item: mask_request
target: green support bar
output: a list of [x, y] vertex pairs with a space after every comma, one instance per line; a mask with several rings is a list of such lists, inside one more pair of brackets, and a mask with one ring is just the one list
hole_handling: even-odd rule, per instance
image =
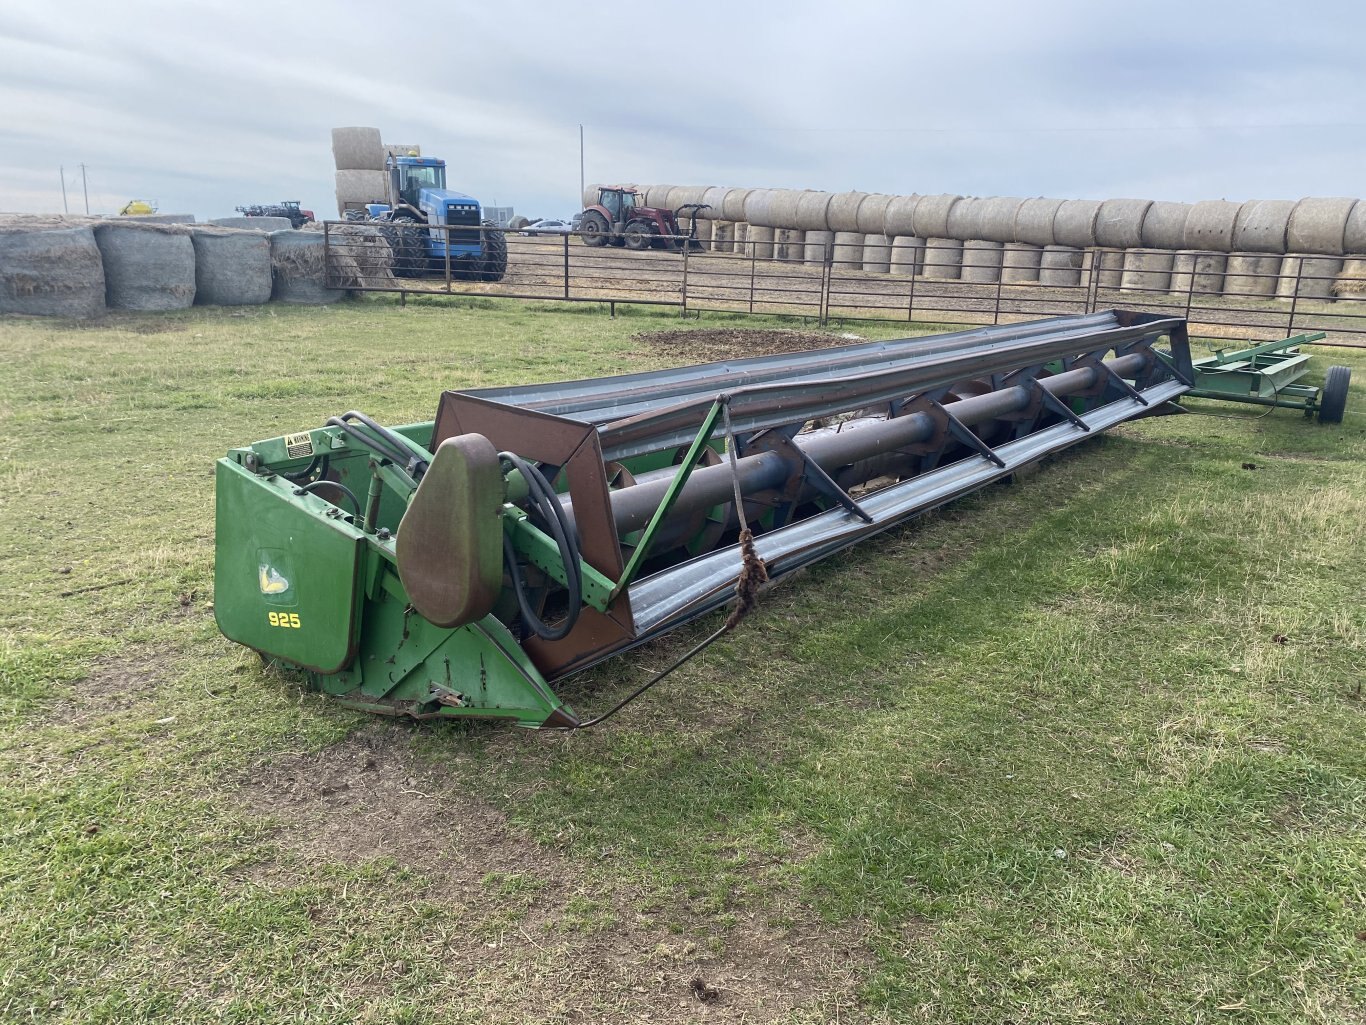
[[724, 397], [718, 397], [704, 418], [700, 428], [662, 500], [643, 532], [622, 574], [612, 592], [614, 597], [622, 591], [634, 577], [647, 554], [657, 532], [689, 478], [710, 441], [724, 407]]
[[1229, 363], [1250, 360], [1261, 354], [1276, 352], [1294, 346], [1311, 343], [1326, 337], [1326, 332], [1313, 332], [1264, 343], [1244, 349], [1231, 352], [1223, 349], [1214, 350], [1214, 357], [1201, 361], [1209, 365], [1223, 365]]

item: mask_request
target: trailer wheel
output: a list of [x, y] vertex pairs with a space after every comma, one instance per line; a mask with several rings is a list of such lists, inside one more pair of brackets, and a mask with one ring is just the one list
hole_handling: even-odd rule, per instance
[[592, 247], [600, 247], [606, 244], [608, 239], [608, 224], [602, 215], [594, 211], [590, 211], [584, 214], [579, 228], [581, 239], [584, 245]]
[[623, 239], [625, 247], [630, 250], [637, 251], [648, 249], [653, 245], [655, 234], [652, 227], [648, 222], [641, 220], [634, 220], [627, 224], [623, 233]]
[[395, 218], [383, 232], [393, 252], [393, 273], [399, 277], [418, 277], [425, 271], [427, 264], [427, 251], [425, 239], [425, 229], [418, 227], [418, 222], [410, 216], [401, 216]]
[[1334, 424], [1342, 422], [1345, 411], [1351, 372], [1349, 367], [1339, 365], [1328, 368], [1321, 394], [1321, 399], [1318, 417], [1320, 423]]
[[486, 234], [483, 255], [480, 262], [480, 269], [476, 276], [477, 280], [489, 282], [499, 282], [505, 277], [508, 259], [507, 241], [503, 231], [488, 231]]

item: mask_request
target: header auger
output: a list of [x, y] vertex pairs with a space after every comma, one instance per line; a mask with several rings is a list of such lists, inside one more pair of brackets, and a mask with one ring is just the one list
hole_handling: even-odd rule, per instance
[[433, 421], [390, 428], [352, 411], [317, 428], [235, 449], [217, 464], [216, 612], [223, 633], [272, 660], [307, 671], [312, 685], [355, 707], [393, 715], [508, 719], [524, 726], [575, 727], [583, 723], [552, 686], [566, 676], [735, 600], [746, 528], [752, 528], [754, 552], [774, 580], [1121, 423], [1159, 410], [1191, 389], [1193, 371], [1184, 320], [1139, 313], [1103, 313], [583, 381], [442, 393]]

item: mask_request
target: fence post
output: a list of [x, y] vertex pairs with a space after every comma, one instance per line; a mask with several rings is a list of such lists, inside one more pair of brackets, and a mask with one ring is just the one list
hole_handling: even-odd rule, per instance
[[908, 307], [908, 315], [907, 320], [908, 324], [913, 322], [916, 275], [916, 259], [913, 251], [911, 262], [911, 270], [909, 286]]
[[1199, 262], [1199, 254], [1197, 251], [1192, 257], [1192, 263], [1190, 271], [1190, 278], [1188, 284], [1188, 290], [1186, 300], [1185, 319], [1189, 324], [1193, 303], [1194, 287], [1196, 279], [1196, 273]]
[[331, 257], [330, 234], [330, 222], [324, 220], [323, 224], [324, 232], [324, 283], [329, 287], [334, 287], [333, 276], [332, 272], [333, 266]]
[[1085, 313], [1094, 313], [1098, 299], [1098, 285], [1099, 249], [1092, 247], [1086, 251], [1089, 256], [1088, 277], [1087, 281]]
[[1002, 263], [998, 273], [997, 284], [995, 295], [995, 305], [993, 317], [993, 325], [999, 325], [999, 320], [1001, 297], [1004, 277], [1009, 250], [1008, 247], [1003, 245], [1002, 250]]
[[750, 276], [749, 293], [748, 312], [752, 315], [754, 311], [756, 264], [756, 247], [754, 243], [747, 240], [745, 244], [748, 246], [750, 259]]
[[[445, 280], [446, 290], [448, 294], [452, 292], [451, 257], [450, 252], [452, 238], [451, 229], [449, 225], [442, 225], [445, 235], [444, 259], [445, 271]], [[481, 231], [481, 254], [487, 245], [487, 239], [482, 228]]]
[[828, 324], [831, 281], [833, 274], [833, 257], [834, 249], [833, 240], [824, 244], [822, 267], [819, 324], [824, 327]]
[[1297, 257], [1296, 276], [1294, 290], [1292, 296], [1289, 314], [1289, 320], [1285, 336], [1289, 337], [1294, 334], [1294, 326], [1298, 296], [1300, 290], [1304, 266], [1304, 257]]
[[562, 236], [563, 244], [563, 291], [565, 300], [570, 298], [570, 256], [569, 245], [571, 234], [567, 232]]

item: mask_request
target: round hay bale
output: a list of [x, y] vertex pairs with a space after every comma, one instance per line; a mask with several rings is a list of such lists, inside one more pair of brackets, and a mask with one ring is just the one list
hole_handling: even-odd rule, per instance
[[796, 215], [792, 226], [808, 231], [817, 231], [824, 232], [829, 230], [828, 215], [829, 206], [834, 198], [834, 193], [812, 191], [798, 194], [796, 205]]
[[985, 240], [1004, 243], [1016, 241], [1016, 220], [1025, 200], [1017, 197], [991, 197], [981, 201], [979, 219], [980, 237]]
[[780, 262], [799, 263], [804, 262], [804, 255], [805, 233], [797, 229], [783, 228], [774, 228], [774, 258]]
[[383, 171], [385, 167], [385, 152], [379, 129], [366, 127], [344, 127], [332, 129], [332, 146], [335, 168], [339, 170], [354, 170]]
[[923, 275], [926, 279], [939, 280], [959, 280], [963, 255], [963, 241], [958, 239], [938, 238], [927, 238], [925, 242], [925, 251], [923, 261]]
[[1156, 201], [1150, 205], [1144, 218], [1141, 233], [1141, 245], [1145, 248], [1178, 250], [1184, 245], [1185, 226], [1192, 206], [1187, 203], [1164, 201]]
[[1342, 270], [1344, 262], [1341, 258], [1288, 255], [1282, 260], [1276, 294], [1277, 299], [1331, 299], [1333, 284]]
[[1096, 275], [1098, 287], [1115, 289], [1120, 287], [1122, 280], [1124, 257], [1123, 251], [1113, 250], [1098, 250], [1092, 253], [1091, 272]]
[[858, 270], [862, 267], [865, 236], [856, 232], [841, 231], [834, 234], [833, 265], [837, 270]]
[[1300, 200], [1289, 218], [1286, 241], [1287, 248], [1293, 252], [1321, 255], [1342, 256], [1346, 250], [1346, 227], [1358, 201], [1352, 198], [1337, 197], [1333, 198], [1307, 198]]
[[[903, 233], [926, 239], [937, 239], [944, 240], [951, 237], [948, 230], [948, 220], [951, 209], [963, 197], [949, 194], [918, 196], [913, 209], [910, 230]], [[889, 225], [887, 230], [889, 234], [903, 234], [900, 230], [892, 231]]]
[[900, 275], [913, 276], [922, 272], [925, 252], [925, 240], [912, 236], [897, 236], [892, 240], [890, 258], [890, 273]]
[[1188, 214], [1183, 239], [1183, 247], [1190, 249], [1227, 253], [1233, 248], [1233, 236], [1238, 214], [1241, 208], [1240, 204], [1222, 200], [1201, 201], [1193, 205]]
[[996, 283], [1000, 281], [1003, 257], [1003, 243], [986, 240], [968, 240], [963, 243], [961, 259], [960, 281], [977, 283]]
[[380, 225], [362, 222], [349, 222], [327, 226], [327, 234], [331, 247], [328, 255], [328, 279], [338, 287], [354, 288], [367, 287], [391, 287], [397, 283], [393, 271], [395, 255], [388, 236]]
[[[646, 206], [661, 209], [667, 208], [669, 195], [674, 185], [651, 185], [644, 188], [644, 197]], [[586, 195], [584, 206], [597, 205], [597, 186], [593, 186], [591, 196]]]
[[196, 257], [189, 229], [184, 227], [107, 222], [96, 227], [94, 233], [104, 266], [107, 305], [112, 309], [155, 311], [184, 309], [193, 305], [196, 294]]
[[838, 233], [858, 232], [858, 210], [863, 201], [868, 197], [868, 193], [858, 192], [834, 193], [827, 210], [827, 222], [829, 227]]
[[268, 216], [256, 217], [235, 216], [213, 219], [206, 223], [214, 226], [271, 232], [290, 229], [294, 228], [289, 218]]
[[1054, 287], [1075, 287], [1081, 285], [1083, 254], [1080, 249], [1055, 245], [1047, 245], [1042, 251], [1039, 276], [1039, 285]]
[[777, 228], [772, 214], [774, 201], [778, 190], [768, 189], [754, 189], [749, 191], [744, 203], [744, 218], [748, 223]]
[[[696, 222], [696, 240], [702, 244], [704, 250], [709, 249], [713, 236], [713, 221], [698, 218]], [[686, 233], [691, 222], [689, 218], [685, 218], [679, 228]]]
[[906, 196], [895, 196], [891, 198], [884, 216], [883, 232], [891, 237], [914, 237], [913, 224], [914, 211], [921, 197], [916, 194]]
[[1058, 199], [1037, 197], [1023, 200], [1016, 216], [1014, 231], [1016, 241], [1037, 246], [1047, 247], [1055, 245], [1054, 222], [1058, 210], [1065, 201]]
[[1344, 263], [1341, 272], [1333, 284], [1332, 293], [1337, 300], [1358, 302], [1366, 300], [1366, 259], [1346, 259]]
[[1171, 286], [1171, 274], [1174, 263], [1174, 253], [1164, 250], [1129, 249], [1124, 253], [1123, 266], [1120, 287], [1125, 290], [1152, 291], [1168, 292]]
[[1226, 296], [1237, 298], [1269, 298], [1275, 295], [1282, 257], [1239, 253], [1228, 255], [1222, 293]]
[[711, 220], [712, 228], [711, 251], [729, 253], [734, 250], [733, 237], [733, 223], [722, 220]]
[[757, 260], [774, 260], [774, 245], [775, 229], [767, 226], [749, 224], [747, 235], [747, 251]]
[[1242, 204], [1235, 222], [1233, 242], [1233, 248], [1241, 251], [1282, 255], [1286, 250], [1286, 241], [1289, 219], [1296, 205], [1294, 201], [1254, 200]]
[[834, 233], [828, 231], [810, 230], [805, 232], [804, 255], [804, 263], [809, 266], [823, 266], [833, 245]]
[[890, 273], [891, 241], [887, 236], [879, 234], [870, 234], [865, 236], [862, 269], [866, 272], [885, 274]]
[[337, 170], [335, 178], [338, 206], [343, 210], [371, 203], [381, 203], [386, 201], [388, 181], [388, 175], [383, 171], [349, 169]]
[[176, 214], [172, 213], [166, 214], [158, 213], [154, 214], [119, 216], [119, 221], [132, 220], [143, 223], [166, 224], [196, 224], [196, 217], [192, 214]]
[[270, 255], [273, 280], [272, 295], [274, 299], [290, 304], [317, 305], [332, 303], [344, 297], [345, 289], [326, 287], [325, 240], [321, 233], [290, 230], [280, 230], [269, 235]]
[[746, 206], [749, 196], [756, 190], [743, 188], [732, 188], [727, 190], [726, 194], [722, 203], [722, 216], [726, 219], [734, 221], [746, 221], [753, 224], [746, 215]]
[[1062, 246], [1078, 248], [1088, 248], [1097, 245], [1096, 230], [1096, 223], [1102, 204], [1099, 200], [1065, 200], [1059, 206], [1055, 214], [1053, 229], [1055, 243]]
[[1001, 281], [1006, 284], [1022, 284], [1039, 282], [1043, 250], [1042, 246], [1019, 243], [1009, 243], [1004, 246], [1002, 264]]
[[230, 229], [196, 228], [191, 230], [195, 254], [196, 304], [233, 306], [262, 304], [269, 301], [273, 287], [270, 238], [263, 233]]
[[724, 187], [709, 187], [704, 191], [699, 201], [708, 208], [699, 211], [698, 217], [714, 220], [737, 220], [734, 218], [728, 218], [724, 213], [725, 198], [731, 189]]
[[856, 230], [868, 235], [882, 235], [885, 231], [885, 222], [887, 209], [894, 197], [882, 194], [868, 194], [860, 205], [856, 217]]
[[1173, 268], [1170, 283], [1170, 290], [1173, 294], [1192, 296], [1217, 295], [1222, 292], [1224, 273], [1227, 263], [1227, 256], [1223, 254], [1188, 251], [1174, 253]]
[[1128, 249], [1142, 245], [1142, 228], [1147, 213], [1154, 201], [1143, 199], [1111, 199], [1102, 202], [1095, 222], [1097, 246]]
[[1346, 223], [1344, 235], [1344, 253], [1366, 253], [1366, 203], [1358, 202], [1353, 207]]
[[739, 253], [748, 253], [748, 248], [744, 245], [748, 240], [749, 225], [745, 222], [733, 222], [732, 234], [734, 245], [734, 252]]
[[100, 252], [91, 228], [84, 226], [46, 230], [0, 227], [0, 313], [77, 318], [94, 317], [104, 312], [106, 286]]
[[958, 200], [949, 210], [946, 222], [947, 237], [966, 241], [982, 239], [981, 224], [981, 217], [986, 200], [976, 197], [965, 197]]

